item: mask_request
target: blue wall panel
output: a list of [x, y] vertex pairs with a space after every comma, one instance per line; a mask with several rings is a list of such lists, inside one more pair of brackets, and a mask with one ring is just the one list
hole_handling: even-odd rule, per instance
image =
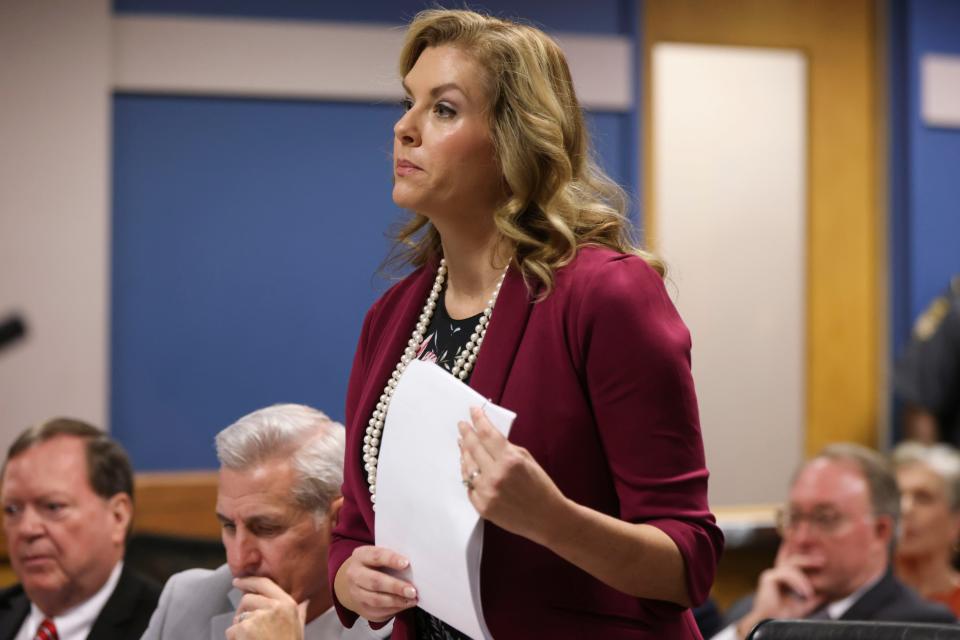
[[920, 115], [920, 59], [926, 53], [944, 53], [960, 55], [960, 3], [955, 0], [916, 0], [907, 3], [909, 29], [908, 36], [910, 81], [909, 88], [909, 217], [910, 221], [909, 256], [910, 273], [909, 296], [910, 317], [914, 318], [947, 286], [949, 277], [960, 272], [960, 159], [960, 129], [937, 128], [924, 125]]
[[[279, 401], [309, 403], [342, 420], [347, 377], [365, 309], [389, 283], [375, 272], [389, 248], [383, 232], [404, 215], [391, 203], [391, 127], [400, 110], [394, 105], [161, 97], [118, 95], [114, 101], [114, 207], [113, 230], [111, 430], [127, 446], [138, 470], [215, 467], [212, 436], [247, 411]], [[589, 119], [603, 163], [617, 179], [627, 182], [632, 170], [626, 146], [629, 115], [593, 114]]]
[[[899, 359], [909, 338], [913, 323], [931, 301], [945, 289], [951, 276], [960, 272], [960, 182], [957, 171], [960, 166], [960, 130], [925, 126], [921, 118], [921, 58], [928, 53], [960, 54], [960, 3], [953, 0], [889, 0], [888, 92], [890, 120], [889, 200], [890, 204], [890, 342], [892, 359]], [[900, 402], [895, 398], [892, 407], [893, 440], [898, 440], [902, 433]]]
[[910, 331], [911, 321], [910, 308], [910, 268], [909, 167], [910, 94], [905, 89], [909, 84], [908, 55], [908, 17], [906, 7], [902, 2], [889, 2], [887, 62], [889, 66], [887, 83], [890, 124], [888, 134], [888, 192], [890, 217], [888, 231], [889, 250], [890, 322], [889, 330], [893, 354], [899, 354]]
[[401, 214], [390, 201], [390, 129], [399, 109], [390, 106], [118, 96], [114, 102], [114, 194], [112, 340], [112, 431], [130, 450], [138, 469], [214, 467], [211, 435], [245, 412], [270, 403], [291, 401], [311, 403], [342, 420], [347, 373], [365, 309], [387, 283], [373, 276], [388, 247], [383, 231]]
[[631, 114], [589, 112], [587, 116], [587, 124], [591, 134], [598, 162], [609, 175], [626, 190], [631, 201], [631, 217], [636, 221], [638, 212], [636, 183], [637, 171], [635, 161], [633, 138], [634, 132]]

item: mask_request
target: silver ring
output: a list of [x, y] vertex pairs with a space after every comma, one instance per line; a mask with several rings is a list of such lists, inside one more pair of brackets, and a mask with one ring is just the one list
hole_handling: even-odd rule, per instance
[[469, 473], [467, 478], [462, 480], [462, 484], [466, 487], [468, 491], [474, 489], [473, 481], [482, 474], [479, 469], [475, 469]]

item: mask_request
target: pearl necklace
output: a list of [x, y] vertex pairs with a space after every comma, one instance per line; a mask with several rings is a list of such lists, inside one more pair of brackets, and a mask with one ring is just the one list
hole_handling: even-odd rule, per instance
[[[371, 499], [375, 511], [377, 469], [379, 450], [384, 422], [392, 396], [401, 376], [410, 362], [414, 360], [437, 305], [439, 296], [442, 290], [447, 270], [445, 259], [441, 259], [435, 280], [414, 330], [400, 359], [385, 386], [366, 429], [364, 438], [363, 455]], [[464, 380], [469, 374], [476, 360], [489, 323], [496, 300], [507, 272], [505, 268], [476, 326], [464, 348], [455, 360], [451, 373], [459, 379]]]

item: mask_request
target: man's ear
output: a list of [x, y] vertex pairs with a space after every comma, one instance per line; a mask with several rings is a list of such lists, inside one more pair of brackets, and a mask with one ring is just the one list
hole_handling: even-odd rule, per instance
[[328, 525], [331, 530], [338, 522], [339, 518], [339, 514], [343, 504], [343, 496], [339, 496], [330, 502], [327, 512], [327, 519]]
[[126, 493], [121, 492], [116, 494], [109, 499], [107, 505], [112, 522], [116, 525], [111, 533], [116, 543], [123, 544], [126, 538], [133, 516], [133, 505], [131, 497]]
[[878, 535], [883, 538], [888, 545], [890, 544], [891, 540], [895, 540], [898, 534], [897, 527], [895, 526], [893, 517], [889, 515], [880, 515], [876, 517], [876, 522], [875, 524]]

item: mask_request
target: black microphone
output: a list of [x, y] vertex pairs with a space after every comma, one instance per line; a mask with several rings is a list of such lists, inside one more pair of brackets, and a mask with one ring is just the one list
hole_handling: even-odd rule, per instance
[[22, 317], [18, 314], [14, 314], [0, 321], [0, 350], [21, 338], [26, 334], [26, 326]]

